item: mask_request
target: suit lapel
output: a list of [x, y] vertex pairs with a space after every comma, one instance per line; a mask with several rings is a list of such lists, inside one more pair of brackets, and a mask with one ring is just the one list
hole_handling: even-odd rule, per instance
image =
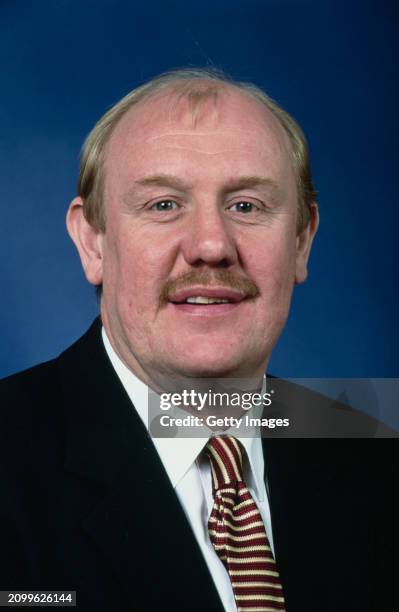
[[141, 592], [148, 593], [148, 609], [152, 609], [149, 602], [161, 600], [171, 591], [177, 609], [186, 609], [187, 601], [194, 602], [190, 609], [203, 610], [211, 605], [213, 610], [223, 610], [213, 582], [180, 504], [149, 436], [112, 367], [106, 354], [100, 335], [101, 324], [98, 320], [83, 338], [59, 357], [59, 371], [63, 394], [66, 434], [66, 471], [75, 475], [94, 490], [90, 511], [81, 517], [81, 527], [91, 538], [100, 552], [108, 561], [111, 570], [133, 602], [137, 602], [139, 581]]

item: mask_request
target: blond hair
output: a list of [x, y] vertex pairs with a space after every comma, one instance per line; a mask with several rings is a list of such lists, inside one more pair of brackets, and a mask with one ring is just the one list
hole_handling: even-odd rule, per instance
[[251, 97], [265, 105], [277, 119], [289, 137], [293, 167], [296, 179], [298, 195], [298, 218], [297, 229], [299, 233], [310, 221], [310, 208], [316, 197], [316, 192], [313, 186], [307, 141], [302, 130], [296, 121], [260, 88], [253, 84], [233, 81], [220, 71], [204, 69], [180, 69], [162, 74], [131, 91], [104, 114], [91, 131], [85, 141], [82, 152], [78, 185], [78, 194], [84, 201], [84, 212], [86, 220], [98, 231], [105, 232], [106, 220], [103, 200], [104, 184], [104, 162], [106, 146], [117, 123], [135, 104], [150, 98], [166, 89], [180, 97], [188, 98], [194, 110], [198, 108], [202, 101], [211, 97], [216, 98], [220, 90], [228, 86], [245, 92]]

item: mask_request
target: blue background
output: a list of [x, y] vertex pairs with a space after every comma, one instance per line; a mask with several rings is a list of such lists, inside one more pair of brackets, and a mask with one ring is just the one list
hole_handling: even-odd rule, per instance
[[398, 204], [397, 200], [398, 124], [397, 66], [398, 48], [398, 12], [393, 1], [201, 0], [147, 0], [143, 3], [112, 0], [28, 1], [0, 0], [0, 79], [1, 301], [0, 374], [5, 375], [55, 356], [85, 330], [98, 310], [93, 289], [85, 282], [77, 255], [64, 227], [64, 215], [75, 192], [79, 153], [84, 137], [106, 108], [144, 80], [172, 67], [212, 65], [223, 69], [236, 78], [256, 82], [298, 119], [309, 138], [322, 221], [311, 258], [309, 281], [296, 289], [290, 319], [272, 358], [270, 371], [279, 376], [310, 377], [397, 377], [398, 313]]

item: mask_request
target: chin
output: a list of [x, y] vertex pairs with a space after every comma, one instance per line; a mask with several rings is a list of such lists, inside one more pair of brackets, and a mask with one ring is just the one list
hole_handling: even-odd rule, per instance
[[193, 360], [188, 359], [181, 363], [179, 365], [178, 369], [182, 375], [192, 378], [218, 378], [239, 376], [241, 361], [234, 359], [228, 360], [215, 357], [214, 359], [209, 358], [207, 359]]

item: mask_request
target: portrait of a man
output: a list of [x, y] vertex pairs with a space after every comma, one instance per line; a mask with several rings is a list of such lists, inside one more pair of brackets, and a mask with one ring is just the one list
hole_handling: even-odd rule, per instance
[[335, 427], [347, 424], [352, 437], [365, 428], [388, 439], [396, 433], [374, 419], [326, 402], [320, 395], [289, 385], [271, 405], [272, 412], [281, 400], [281, 416], [294, 415], [300, 434], [283, 439], [256, 431], [250, 438], [229, 427], [210, 428], [208, 438], [153, 437], [148, 430], [148, 394], [178, 393], [192, 381], [192, 389], [242, 379], [251, 391], [263, 392], [269, 359], [288, 317], [294, 287], [306, 280], [312, 243], [318, 229], [319, 215], [305, 134], [293, 118], [256, 85], [232, 81], [216, 70], [182, 69], [160, 75], [138, 87], [113, 106], [92, 129], [84, 145], [77, 193], [67, 211], [67, 228], [79, 254], [86, 279], [99, 293], [99, 315], [85, 335], [56, 358], [2, 381], [1, 441], [0, 588], [14, 590], [75, 591], [79, 611], [290, 611], [390, 610], [391, 599], [381, 574], [389, 575], [386, 561], [391, 531], [393, 440], [354, 439], [337, 436]]

